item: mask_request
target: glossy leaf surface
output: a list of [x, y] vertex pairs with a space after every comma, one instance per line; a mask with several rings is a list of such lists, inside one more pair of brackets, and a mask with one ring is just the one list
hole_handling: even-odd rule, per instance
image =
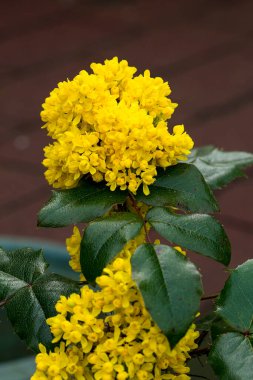
[[150, 193], [147, 197], [143, 194], [142, 189], [139, 189], [136, 198], [137, 200], [153, 206], [171, 206], [186, 210], [186, 211], [199, 212], [213, 212], [218, 210], [218, 205], [209, 187], [206, 183], [202, 175], [194, 165], [186, 164], [178, 164], [165, 169], [167, 170], [160, 169], [158, 173], [157, 178], [153, 185], [149, 185]]
[[159, 207], [155, 207], [148, 212], [147, 217], [148, 221], [159, 234], [168, 240], [187, 249], [191, 250], [213, 259], [226, 265], [228, 265], [230, 261], [231, 251], [230, 243], [226, 234], [221, 224], [212, 217], [208, 215], [202, 214], [185, 215], [173, 214], [166, 208]]
[[202, 293], [201, 277], [196, 267], [184, 256], [169, 246], [163, 245], [158, 245], [144, 244], [137, 248], [132, 258], [132, 276], [142, 294], [146, 307], [155, 321], [168, 338], [171, 345], [174, 346], [184, 335], [195, 318], [196, 314], [199, 309], [200, 300]]
[[220, 335], [214, 343], [211, 351], [209, 355], [209, 361], [218, 377], [218, 379], [223, 380], [248, 380], [252, 378], [253, 372], [253, 347], [248, 338], [239, 333], [234, 332], [231, 332]]
[[244, 175], [243, 169], [253, 164], [253, 154], [245, 152], [225, 152], [216, 148], [213, 146], [207, 146], [193, 150], [191, 155], [189, 158], [189, 162], [193, 163], [200, 171], [203, 175], [206, 181], [212, 189], [217, 189], [222, 187], [226, 185], [232, 181], [236, 178]]
[[0, 300], [7, 310], [7, 314], [16, 332], [20, 338], [25, 340], [28, 347], [36, 351], [38, 350], [38, 344], [42, 342], [45, 346], [50, 347], [52, 338], [49, 327], [46, 323], [46, 319], [56, 314], [55, 304], [62, 294], [67, 296], [74, 292], [79, 292], [79, 287], [77, 283], [62, 276], [55, 274], [45, 273], [47, 266], [42, 254], [42, 250], [34, 250], [27, 248], [14, 251], [6, 252], [0, 249]]
[[118, 189], [111, 191], [107, 186], [95, 183], [88, 180], [83, 180], [80, 186], [72, 189], [53, 191], [53, 195], [45, 206], [41, 210], [38, 215], [38, 225], [44, 227], [61, 227], [81, 222], [89, 222], [97, 218], [102, 216], [111, 209], [114, 204], [123, 204], [127, 196], [127, 193]]
[[217, 302], [217, 314], [221, 317], [233, 328], [239, 331], [244, 332], [249, 331], [253, 333], [253, 259], [247, 261], [233, 270], [223, 289]]
[[93, 282], [97, 276], [101, 275], [103, 269], [122, 249], [127, 242], [135, 237], [139, 232], [144, 222], [138, 216], [129, 212], [122, 212], [106, 217], [100, 219], [89, 224], [84, 233], [81, 244], [80, 261], [83, 274], [87, 280]]

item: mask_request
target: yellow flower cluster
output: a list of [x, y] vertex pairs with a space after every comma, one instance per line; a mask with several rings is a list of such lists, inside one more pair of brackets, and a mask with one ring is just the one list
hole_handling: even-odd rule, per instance
[[[199, 335], [193, 324], [186, 334], [172, 350], [165, 336], [154, 322], [145, 307], [140, 293], [131, 276], [131, 257], [136, 248], [145, 241], [145, 233], [143, 229], [138, 237], [128, 242], [113, 262], [104, 269], [102, 275], [95, 280], [100, 289], [93, 289], [86, 285], [81, 290], [81, 295], [73, 294], [69, 297], [62, 296], [56, 305], [57, 315], [47, 320], [54, 338], [52, 342], [60, 344], [54, 351], [47, 353], [44, 347], [40, 345], [41, 352], [36, 356], [37, 370], [30, 380], [58, 380], [62, 379], [93, 380], [124, 380], [128, 379], [139, 380], [163, 380], [187, 380], [191, 378], [187, 375], [189, 369], [185, 363], [189, 356], [189, 351], [197, 347], [195, 340]], [[68, 249], [71, 255], [71, 263], [73, 268], [78, 271], [80, 233], [75, 226], [73, 236], [67, 242]]]
[[90, 175], [95, 182], [105, 181], [112, 191], [118, 186], [122, 191], [128, 188], [134, 194], [142, 183], [145, 195], [149, 193], [148, 186], [154, 182], [157, 174], [156, 168], [159, 166], [165, 168], [187, 158], [193, 146], [193, 142], [189, 135], [185, 133], [183, 125], [174, 126], [172, 133], [168, 132], [167, 123], [177, 105], [168, 98], [171, 91], [168, 83], [158, 77], [154, 78], [150, 77], [150, 72], [146, 70], [143, 75], [135, 76], [136, 68], [129, 66], [126, 60], [119, 61], [116, 57], [110, 60], [106, 60], [104, 64], [91, 64], [92, 75], [83, 70], [72, 80], [59, 83], [57, 88], [53, 90], [45, 101], [41, 117], [49, 134], [55, 141], [44, 148], [45, 156], [42, 164], [47, 168], [45, 175], [48, 182], [56, 188], [70, 188], [76, 186], [83, 175]]

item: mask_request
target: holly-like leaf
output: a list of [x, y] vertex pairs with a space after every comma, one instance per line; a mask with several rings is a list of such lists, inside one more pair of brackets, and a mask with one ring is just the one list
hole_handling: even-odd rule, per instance
[[215, 313], [216, 317], [210, 326], [209, 330], [211, 334], [212, 341], [213, 341], [219, 336], [222, 334], [230, 332], [237, 332], [237, 331], [227, 324], [220, 316]]
[[180, 163], [174, 166], [168, 167], [166, 170], [160, 169], [155, 182], [149, 186], [150, 192], [148, 196], [144, 196], [142, 189], [137, 192], [136, 199], [145, 203], [146, 204], [154, 206], [171, 206], [183, 209], [187, 211], [196, 212], [214, 212], [218, 210], [218, 205], [211, 190], [210, 189], [199, 170], [193, 165]]
[[233, 270], [222, 291], [217, 302], [217, 314], [225, 320], [228, 325], [237, 330], [243, 332], [249, 332], [253, 333], [253, 259], [247, 261]]
[[127, 242], [135, 237], [139, 232], [144, 222], [138, 216], [129, 212], [124, 212], [120, 213], [117, 213], [110, 216], [99, 219], [89, 224], [84, 233], [81, 244], [80, 261], [83, 274], [88, 281], [93, 282], [102, 272], [104, 268], [122, 249]]
[[231, 332], [220, 335], [214, 343], [211, 351], [209, 355], [209, 361], [218, 377], [221, 380], [248, 380], [252, 378], [253, 372], [253, 348], [249, 338], [239, 333], [235, 332]]
[[61, 227], [81, 222], [89, 222], [98, 217], [102, 216], [111, 209], [114, 204], [123, 204], [127, 196], [127, 193], [118, 189], [112, 191], [104, 184], [95, 183], [89, 180], [83, 180], [79, 186], [73, 189], [53, 191], [53, 195], [45, 206], [40, 211], [38, 215], [38, 226], [45, 227]]
[[202, 293], [202, 286], [200, 274], [195, 266], [184, 256], [169, 246], [163, 245], [142, 244], [135, 252], [131, 259], [132, 267], [132, 276], [142, 294], [146, 307], [155, 321], [168, 338], [171, 345], [173, 346], [183, 337], [193, 321], [199, 309], [200, 300]]
[[203, 175], [206, 181], [212, 189], [218, 189], [226, 185], [235, 179], [244, 175], [243, 169], [253, 164], [253, 154], [245, 152], [240, 152], [236, 151], [232, 152], [225, 152], [216, 148], [212, 146], [207, 146], [193, 150], [191, 155], [189, 157], [188, 161], [194, 164], [200, 171]]
[[159, 207], [155, 207], [148, 212], [147, 219], [154, 229], [162, 236], [168, 240], [185, 248], [209, 257], [225, 265], [229, 265], [231, 254], [231, 249], [229, 240], [221, 224], [210, 215], [200, 214], [185, 215], [173, 214], [166, 208]]
[[36, 351], [38, 350], [38, 344], [42, 342], [45, 346], [50, 347], [52, 338], [49, 327], [46, 323], [46, 319], [56, 314], [55, 305], [61, 295], [67, 296], [74, 292], [79, 292], [79, 287], [77, 283], [62, 276], [55, 274], [45, 273], [48, 264], [44, 260], [41, 250], [35, 250], [27, 248], [14, 251], [8, 251], [0, 250], [0, 301], [7, 311], [7, 315], [20, 338], [25, 340], [28, 347]]
[[221, 380], [248, 380], [253, 373], [253, 349], [252, 344], [253, 322], [253, 292], [252, 287], [253, 265], [253, 260], [249, 260], [231, 272], [230, 276], [225, 285], [216, 303], [217, 307], [218, 325], [216, 322], [212, 327], [212, 337], [216, 338], [209, 356], [209, 360], [214, 370]]

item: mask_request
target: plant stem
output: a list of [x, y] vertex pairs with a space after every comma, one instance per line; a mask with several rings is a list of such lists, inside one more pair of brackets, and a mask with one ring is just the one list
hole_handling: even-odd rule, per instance
[[199, 336], [196, 341], [196, 342], [198, 345], [199, 346], [201, 345], [203, 341], [206, 337], [208, 333], [208, 331], [201, 331]]
[[4, 306], [6, 302], [5, 300], [0, 302], [0, 307]]
[[204, 348], [199, 348], [192, 351], [191, 353], [191, 357], [196, 357], [205, 355], [209, 355], [208, 354], [210, 350], [210, 348], [208, 347], [202, 347]]
[[146, 222], [145, 218], [143, 218], [142, 214], [139, 207], [138, 207], [135, 199], [133, 195], [130, 192], [129, 197], [129, 198], [133, 207], [138, 215], [143, 220], [145, 233], [146, 237], [146, 239], [150, 244], [151, 242], [148, 235], [148, 231], [146, 226]]
[[218, 294], [213, 294], [215, 295], [210, 295], [202, 297], [201, 300], [202, 301], [213, 299], [217, 298], [218, 296]]

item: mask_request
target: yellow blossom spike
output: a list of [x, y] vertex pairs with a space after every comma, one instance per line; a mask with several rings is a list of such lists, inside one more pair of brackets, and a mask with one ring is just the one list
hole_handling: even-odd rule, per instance
[[92, 73], [83, 70], [72, 80], [60, 82], [45, 101], [41, 115], [44, 125], [54, 142], [44, 148], [45, 158], [42, 163], [46, 167], [45, 176], [50, 185], [56, 188], [70, 188], [75, 187], [83, 176], [88, 175], [96, 182], [105, 181], [112, 192], [118, 187], [122, 190], [130, 190], [134, 195], [142, 183], [145, 196], [149, 194], [148, 186], [155, 182], [158, 166], [165, 168], [187, 158], [193, 146], [193, 141], [185, 131], [183, 125], [174, 126], [172, 135], [168, 130], [167, 121], [171, 117], [177, 105], [169, 98], [171, 91], [169, 84], [159, 77], [152, 78], [149, 70], [145, 70], [143, 75], [134, 76], [137, 68], [129, 66], [127, 61], [115, 57], [104, 62], [91, 64]]

